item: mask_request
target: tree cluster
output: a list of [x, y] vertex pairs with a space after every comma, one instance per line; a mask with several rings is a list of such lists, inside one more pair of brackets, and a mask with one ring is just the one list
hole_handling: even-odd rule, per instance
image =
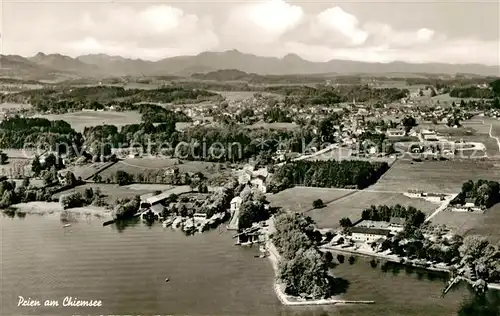
[[285, 292], [290, 295], [298, 296], [303, 294], [317, 299], [331, 296], [333, 289], [333, 279], [329, 272], [330, 263], [326, 257], [318, 249], [316, 245], [321, 239], [321, 234], [316, 233], [313, 226], [313, 222], [309, 217], [305, 217], [301, 214], [283, 213], [275, 217], [275, 226], [276, 230], [272, 237], [273, 242], [282, 257], [279, 266], [279, 273], [278, 277], [285, 285]]
[[[38, 148], [37, 145], [45, 145], [49, 144], [52, 150], [56, 150], [66, 154], [68, 149], [71, 151], [75, 148], [79, 149], [83, 142], [82, 135], [75, 132], [67, 122], [61, 120], [51, 121], [41, 118], [22, 118], [16, 116], [5, 120], [0, 123], [0, 148], [17, 148], [15, 149], [26, 148], [29, 144], [33, 148]], [[59, 146], [59, 144], [64, 144], [64, 146]]]
[[362, 220], [382, 221], [389, 222], [393, 217], [398, 218], [404, 218], [406, 225], [415, 227], [419, 227], [423, 224], [426, 217], [424, 213], [412, 206], [405, 207], [399, 204], [393, 205], [395, 206], [379, 205], [377, 206], [373, 205], [369, 208], [362, 211]]
[[472, 202], [478, 207], [487, 208], [491, 207], [500, 201], [500, 186], [499, 182], [480, 179], [475, 182], [471, 180], [468, 181], [463, 184], [461, 192], [449, 203], [455, 205], [463, 205], [468, 202]]
[[239, 212], [238, 227], [241, 231], [243, 229], [250, 228], [254, 222], [255, 223], [266, 220], [268, 219], [270, 215], [268, 202], [263, 194], [257, 191], [251, 191], [247, 193], [244, 190], [241, 195], [242, 201]]
[[285, 164], [277, 169], [273, 175], [269, 188], [273, 192], [278, 192], [287, 188], [297, 185], [317, 187], [330, 187], [343, 188], [354, 187], [359, 189], [363, 189], [376, 182], [383, 173], [388, 170], [388, 166], [386, 162], [378, 163], [372, 163], [365, 161], [353, 160], [333, 161], [306, 161], [302, 160]]

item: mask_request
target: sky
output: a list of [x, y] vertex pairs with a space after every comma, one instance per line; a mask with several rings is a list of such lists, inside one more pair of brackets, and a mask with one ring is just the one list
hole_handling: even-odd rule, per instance
[[39, 52], [56, 53], [72, 56], [101, 53], [153, 60], [182, 55], [193, 55], [206, 51], [221, 51], [233, 49], [261, 56], [282, 57], [287, 54], [296, 54], [310, 61], [325, 61], [336, 59], [376, 62], [404, 61], [409, 62], [477, 63], [491, 65], [500, 65], [500, 2], [487, 0], [470, 1], [456, 0], [392, 0], [294, 1], [290, 0], [234, 1], [187, 0], [150, 2], [118, 0], [113, 1], [1, 0], [0, 11], [1, 53], [31, 56]]

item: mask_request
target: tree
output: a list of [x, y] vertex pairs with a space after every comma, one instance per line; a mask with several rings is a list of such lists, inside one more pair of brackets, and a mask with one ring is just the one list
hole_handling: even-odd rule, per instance
[[413, 127], [417, 126], [416, 119], [411, 116], [405, 116], [407, 117], [403, 118], [402, 123], [405, 128], [406, 133], [408, 133]]
[[322, 200], [321, 199], [317, 199], [313, 201], [313, 208], [317, 209], [320, 208], [324, 207], [325, 206]]
[[329, 268], [327, 262], [317, 249], [313, 248], [302, 249], [297, 252], [293, 259], [282, 262], [279, 267], [279, 278], [285, 285], [285, 292], [288, 294], [297, 296], [303, 293], [307, 294], [316, 299], [330, 296], [332, 288], [331, 283], [331, 277], [328, 272]]
[[30, 178], [28, 177], [24, 177], [23, 179], [22, 186], [26, 188], [29, 187], [30, 183]]
[[42, 167], [38, 156], [35, 156], [33, 161], [32, 164], [32, 170], [35, 176], [38, 176], [42, 170]]
[[65, 175], [66, 185], [73, 187], [74, 186], [77, 184], [77, 180], [75, 176], [72, 172], [68, 171]]
[[120, 186], [130, 184], [132, 180], [130, 175], [126, 172], [122, 170], [118, 170], [116, 173], [116, 181]]
[[0, 164], [7, 164], [8, 160], [8, 155], [6, 153], [2, 152], [0, 152]]
[[339, 222], [340, 226], [345, 229], [346, 228], [348, 228], [352, 226], [352, 223], [350, 219], [346, 217], [342, 218]]

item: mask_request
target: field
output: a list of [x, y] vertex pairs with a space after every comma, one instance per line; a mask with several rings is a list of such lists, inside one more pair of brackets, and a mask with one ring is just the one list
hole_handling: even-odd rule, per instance
[[412, 189], [423, 190], [428, 192], [451, 193], [456, 193], [460, 191], [463, 183], [469, 180], [485, 179], [498, 181], [500, 177], [500, 165], [490, 161], [466, 160], [432, 161], [414, 162], [400, 159], [391, 167], [371, 189], [393, 191], [406, 191]]
[[1, 111], [10, 110], [25, 110], [33, 108], [31, 104], [13, 103], [0, 103], [0, 109]]
[[295, 129], [299, 127], [297, 124], [293, 123], [282, 123], [278, 122], [272, 123], [258, 122], [256, 123], [251, 125], [247, 125], [246, 127], [252, 129], [257, 129], [261, 128], [268, 129], [283, 129], [290, 130]]
[[93, 188], [91, 189], [99, 188], [104, 196], [105, 194], [105, 202], [112, 204], [118, 198], [132, 198], [137, 195], [141, 195], [151, 193], [153, 193], [157, 190], [139, 190], [127, 188], [126, 186], [120, 186], [113, 184], [96, 184], [88, 183], [69, 190], [58, 193], [53, 196], [54, 198], [58, 198], [62, 195], [74, 192], [78, 192], [82, 193], [88, 188]]
[[460, 212], [442, 211], [430, 220], [434, 224], [443, 224], [452, 230], [453, 233], [464, 235], [476, 235], [474, 234], [485, 236], [489, 238], [491, 242], [495, 243], [500, 241], [500, 204], [498, 204], [488, 210], [483, 214]]
[[[281, 207], [288, 211], [305, 213], [313, 218], [316, 222], [319, 228], [335, 228], [339, 227], [339, 220], [344, 217], [348, 217], [354, 222], [361, 218], [362, 211], [372, 205], [386, 205], [390, 206], [398, 204], [415, 207], [428, 215], [435, 211], [439, 205], [422, 199], [405, 197], [407, 196], [399, 193], [385, 192], [361, 191], [327, 188], [294, 187], [273, 195], [268, 194], [267, 198], [271, 203], [272, 206]], [[318, 209], [312, 209], [312, 202], [317, 199], [322, 199], [326, 207]]]
[[21, 179], [25, 176], [32, 176], [31, 165], [31, 160], [27, 159], [23, 159], [9, 158], [6, 164], [0, 165], [0, 176], [5, 176], [17, 178]]
[[162, 170], [168, 168], [174, 167], [179, 168], [179, 173], [191, 173], [202, 172], [207, 178], [212, 179], [227, 173], [232, 172], [222, 164], [198, 161], [186, 161], [179, 164], [177, 159], [151, 158], [132, 158], [122, 160], [100, 173], [103, 179], [105, 179], [116, 173], [117, 170], [122, 170], [130, 174], [135, 174], [158, 173], [163, 174]]
[[94, 111], [81, 111], [79, 112], [60, 114], [37, 115], [40, 117], [52, 120], [63, 120], [67, 122], [78, 132], [82, 132], [86, 126], [104, 125], [104, 124], [120, 126], [131, 124], [136, 124], [141, 122], [141, 115], [137, 112], [130, 111], [128, 112], [116, 112], [106, 111], [102, 112]]
[[430, 202], [423, 199], [415, 198], [411, 198], [399, 193], [365, 191], [352, 191], [356, 193], [349, 194], [329, 204], [324, 208], [312, 210], [306, 213], [309, 216], [316, 222], [319, 228], [338, 228], [340, 218], [349, 217], [353, 223], [361, 218], [361, 214], [364, 209], [368, 208], [372, 205], [385, 205], [392, 206], [398, 204], [405, 206], [412, 206], [429, 215], [439, 207], [439, 204]]
[[272, 206], [277, 207], [281, 207], [286, 210], [293, 212], [304, 212], [312, 208], [313, 201], [320, 198], [325, 204], [344, 196], [352, 192], [348, 190], [341, 190], [326, 188], [296, 187], [279, 192], [278, 194], [268, 194], [267, 198], [271, 203]]
[[91, 178], [96, 172], [111, 163], [90, 163], [92, 164], [87, 164], [79, 166], [76, 166], [72, 165], [65, 169], [63, 170], [73, 172], [76, 178], [80, 177], [84, 180]]
[[[254, 94], [255, 94], [260, 92], [252, 91], [213, 91], [211, 92], [217, 93], [223, 96], [228, 101], [241, 101], [246, 99], [253, 98]], [[277, 94], [269, 93], [259, 93], [264, 96], [278, 96]]]

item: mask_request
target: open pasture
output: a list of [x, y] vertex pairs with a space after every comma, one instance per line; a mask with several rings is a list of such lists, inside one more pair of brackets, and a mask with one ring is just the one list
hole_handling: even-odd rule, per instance
[[78, 112], [61, 114], [55, 114], [39, 115], [37, 116], [51, 120], [63, 120], [69, 123], [76, 132], [83, 132], [84, 128], [88, 126], [106, 125], [112, 125], [121, 126], [131, 124], [137, 124], [142, 122], [141, 116], [138, 112], [130, 111], [125, 112], [103, 111], [82, 111]]
[[343, 197], [329, 204], [324, 208], [312, 210], [306, 213], [309, 216], [316, 222], [319, 228], [336, 228], [340, 227], [339, 223], [340, 219], [346, 217], [350, 218], [353, 223], [361, 218], [362, 211], [372, 205], [382, 205], [393, 206], [397, 204], [404, 206], [412, 206], [429, 215], [439, 207], [439, 204], [430, 202], [419, 198], [411, 198], [400, 193], [384, 192], [362, 191], [350, 191], [354, 192]]
[[228, 101], [240, 101], [245, 100], [251, 98], [253, 98], [254, 94], [258, 93], [264, 96], [279, 96], [279, 95], [271, 93], [263, 92], [264, 93], [253, 91], [213, 91], [211, 92], [217, 93], [221, 95]]
[[475, 180], [482, 179], [499, 181], [500, 176], [500, 165], [492, 161], [485, 161], [474, 159], [439, 161], [425, 160], [421, 162], [413, 162], [409, 160], [400, 159], [391, 167], [371, 189], [378, 190], [386, 190], [405, 191], [413, 189], [422, 190], [427, 192], [448, 193], [456, 193], [460, 191], [463, 183], [469, 180]]
[[137, 195], [141, 195], [151, 193], [153, 193], [157, 190], [153, 190], [143, 189], [144, 190], [131, 189], [125, 186], [121, 186], [114, 184], [99, 184], [89, 183], [55, 194], [52, 198], [58, 198], [62, 195], [68, 194], [74, 192], [79, 192], [83, 194], [86, 189], [90, 188], [94, 189], [99, 188], [101, 192], [105, 197], [104, 198], [107, 203], [110, 204], [114, 203], [118, 198], [132, 198]]
[[103, 168], [109, 164], [111, 164], [111, 162], [105, 163], [97, 162], [99, 163], [93, 163], [81, 165], [72, 165], [65, 169], [63, 170], [67, 171], [71, 171], [74, 174], [77, 179], [80, 177], [84, 180], [89, 179], [91, 179], [93, 175]]
[[454, 212], [447, 210], [441, 212], [431, 219], [431, 224], [443, 224], [453, 232], [453, 233], [461, 235], [481, 235], [487, 237], [493, 243], [500, 241], [500, 203], [487, 210], [484, 214], [464, 212]]
[[257, 129], [261, 128], [266, 129], [274, 129], [287, 130], [291, 130], [295, 129], [299, 127], [297, 124], [293, 123], [287, 123], [277, 122], [273, 123], [257, 122], [257, 123], [250, 125], [245, 126], [250, 129]]
[[163, 170], [174, 167], [179, 169], [179, 174], [201, 172], [208, 178], [216, 177], [222, 173], [231, 172], [223, 164], [198, 161], [179, 161], [178, 159], [158, 158], [131, 158], [122, 160], [100, 173], [103, 179], [108, 178], [115, 174], [118, 170], [122, 170], [130, 174], [159, 174], [163, 175]]
[[275, 194], [268, 194], [267, 197], [273, 207], [281, 207], [285, 210], [289, 211], [302, 213], [313, 208], [312, 204], [314, 200], [321, 199], [326, 204], [353, 192], [349, 190], [309, 187], [293, 187]]
[[6, 176], [10, 178], [21, 179], [27, 176], [32, 176], [33, 173], [31, 169], [31, 160], [27, 159], [23, 159], [9, 158], [6, 164], [0, 165], [0, 176]]

